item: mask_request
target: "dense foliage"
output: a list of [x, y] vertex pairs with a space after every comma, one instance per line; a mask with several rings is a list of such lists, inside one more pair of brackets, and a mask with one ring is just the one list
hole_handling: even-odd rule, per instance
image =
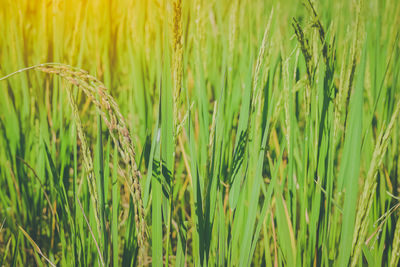
[[398, 266], [400, 247], [399, 197], [400, 193], [400, 0], [334, 1], [194, 0], [122, 0], [118, 1], [0, 0], [0, 84], [0, 266], [129, 266], [133, 265], [218, 266]]

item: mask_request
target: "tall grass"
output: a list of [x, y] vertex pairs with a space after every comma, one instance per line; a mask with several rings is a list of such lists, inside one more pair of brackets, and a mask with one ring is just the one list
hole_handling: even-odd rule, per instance
[[42, 1], [2, 0], [0, 12], [0, 216], [0, 266], [36, 265], [41, 266], [163, 266], [397, 266], [400, 258], [399, 182], [400, 168], [400, 95], [400, 4], [396, 1], [303, 1], [188, 1], [172, 0], [136, 1]]

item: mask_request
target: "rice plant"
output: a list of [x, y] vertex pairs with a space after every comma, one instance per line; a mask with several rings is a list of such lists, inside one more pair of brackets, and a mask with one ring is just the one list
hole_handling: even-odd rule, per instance
[[95, 1], [0, 0], [0, 27], [0, 266], [345, 266], [399, 266], [400, 253], [400, 2], [395, 0], [377, 1], [319, 1], [205, 0]]

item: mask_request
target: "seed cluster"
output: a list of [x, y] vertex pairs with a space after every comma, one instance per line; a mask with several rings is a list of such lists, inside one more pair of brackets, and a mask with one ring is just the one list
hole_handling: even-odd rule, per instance
[[[141, 194], [141, 189], [140, 185], [141, 175], [135, 160], [135, 149], [133, 144], [126, 124], [117, 104], [101, 81], [90, 75], [85, 71], [62, 64], [51, 64], [39, 64], [35, 69], [39, 70], [46, 73], [54, 74], [59, 76], [71, 84], [76, 86], [83, 90], [86, 95], [94, 104], [98, 113], [100, 114], [108, 129], [111, 137], [120, 154], [123, 162], [128, 169], [124, 177], [135, 204], [135, 222], [138, 229], [138, 243], [140, 254], [140, 260], [144, 260], [145, 252], [146, 228], [145, 217]], [[86, 140], [75, 102], [70, 91], [68, 89], [69, 100], [73, 110], [77, 128], [78, 136], [82, 144], [82, 150], [85, 168], [88, 173], [88, 178], [89, 188], [97, 208], [99, 208], [98, 201], [98, 194], [96, 191], [93, 168], [93, 162]], [[100, 226], [98, 219], [98, 214], [96, 214], [97, 225]]]

